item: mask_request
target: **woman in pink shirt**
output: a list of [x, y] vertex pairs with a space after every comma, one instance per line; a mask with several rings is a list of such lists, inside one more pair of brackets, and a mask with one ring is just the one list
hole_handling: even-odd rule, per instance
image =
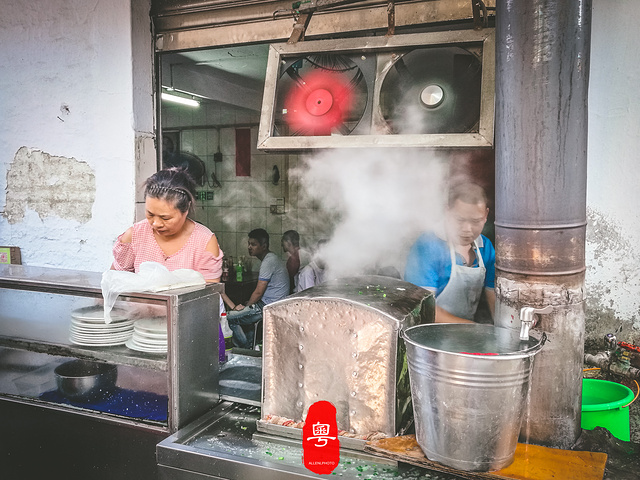
[[178, 269], [190, 269], [201, 272], [207, 282], [219, 282], [221, 276], [223, 253], [218, 244], [216, 236], [206, 227], [188, 218], [188, 214], [193, 211], [195, 200], [195, 183], [187, 172], [178, 168], [168, 168], [160, 171], [148, 178], [145, 184], [145, 199], [146, 219], [135, 224], [118, 237], [113, 249], [114, 260], [111, 269], [138, 272], [140, 264], [146, 261], [153, 261], [163, 264], [170, 271]]

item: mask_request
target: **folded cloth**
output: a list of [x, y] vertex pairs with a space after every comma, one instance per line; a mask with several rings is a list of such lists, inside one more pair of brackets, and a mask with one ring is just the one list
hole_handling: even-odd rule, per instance
[[105, 323], [112, 323], [110, 313], [119, 295], [125, 292], [156, 292], [192, 286], [206, 285], [206, 281], [203, 275], [195, 270], [181, 269], [170, 271], [162, 264], [155, 262], [142, 262], [139, 268], [139, 272], [135, 273], [125, 271], [109, 270], [103, 273], [101, 283], [102, 293], [104, 300], [104, 315]]

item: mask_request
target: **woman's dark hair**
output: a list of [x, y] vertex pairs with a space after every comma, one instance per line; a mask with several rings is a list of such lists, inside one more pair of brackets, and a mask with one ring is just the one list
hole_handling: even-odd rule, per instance
[[196, 183], [188, 172], [181, 168], [174, 167], [165, 169], [159, 171], [146, 180], [144, 194], [145, 198], [149, 197], [164, 200], [172, 204], [178, 210], [183, 213], [188, 212], [192, 212], [194, 207], [196, 191]]

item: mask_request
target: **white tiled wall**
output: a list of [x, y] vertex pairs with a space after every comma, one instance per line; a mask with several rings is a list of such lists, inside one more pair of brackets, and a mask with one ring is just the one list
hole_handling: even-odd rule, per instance
[[[209, 185], [205, 183], [199, 190], [213, 191], [213, 200], [197, 202], [195, 219], [209, 227], [217, 236], [225, 254], [235, 257], [247, 254], [247, 233], [254, 228], [265, 228], [270, 236], [271, 250], [284, 257], [280, 244], [282, 233], [291, 229], [300, 232], [302, 246], [312, 246], [321, 238], [325, 238], [330, 234], [333, 219], [327, 213], [317, 209], [299, 193], [295, 179], [289, 179], [285, 166], [291, 169], [298, 165], [299, 159], [297, 155], [291, 154], [261, 152], [256, 150], [259, 114], [214, 103], [208, 104], [203, 103], [197, 109], [180, 106], [162, 106], [162, 121], [164, 130], [180, 130], [180, 150], [195, 154], [205, 162]], [[235, 177], [235, 125], [239, 128], [251, 128], [251, 177]], [[286, 214], [273, 214], [269, 211], [274, 198], [285, 198]], [[280, 180], [277, 186], [271, 182], [274, 164], [280, 170]], [[211, 172], [215, 172], [221, 188], [212, 187]], [[219, 163], [214, 162], [214, 155], [219, 149], [223, 156], [223, 161]], [[288, 196], [285, 186], [289, 180]], [[258, 263], [254, 258], [253, 264], [257, 269]]]

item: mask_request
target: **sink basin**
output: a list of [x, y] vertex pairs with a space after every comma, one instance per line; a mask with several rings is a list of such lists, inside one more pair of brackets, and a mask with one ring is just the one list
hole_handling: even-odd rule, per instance
[[252, 405], [260, 405], [261, 398], [262, 376], [261, 358], [238, 355], [234, 355], [228, 362], [221, 366], [219, 374], [219, 379], [220, 393], [222, 398]]
[[231, 389], [254, 390], [261, 390], [261, 368], [254, 366], [233, 366], [220, 371], [219, 384], [222, 387]]

